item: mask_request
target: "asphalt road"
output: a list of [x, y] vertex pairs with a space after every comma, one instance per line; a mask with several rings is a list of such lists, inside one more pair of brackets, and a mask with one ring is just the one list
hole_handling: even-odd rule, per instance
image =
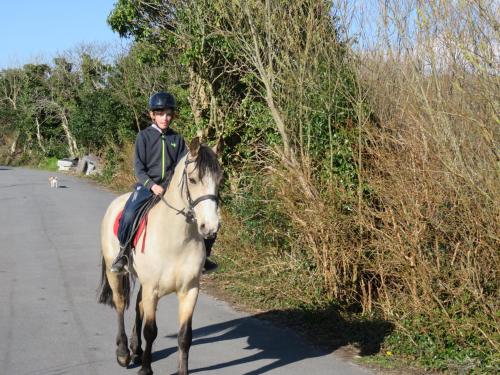
[[[6, 167], [0, 167], [0, 338], [0, 374], [28, 375], [95, 374], [136, 374], [139, 368], [120, 368], [115, 360], [116, 313], [111, 308], [96, 303], [96, 291], [100, 275], [99, 225], [106, 208], [115, 195], [84, 180], [59, 174], [59, 189], [50, 189], [47, 177], [56, 173]], [[308, 374], [369, 374], [368, 370], [344, 361], [335, 355], [314, 348], [290, 330], [276, 327], [269, 323], [231, 309], [228, 304], [201, 293], [193, 320], [193, 345], [190, 350], [190, 373], [211, 374]], [[177, 367], [177, 301], [173, 295], [161, 300], [158, 309], [158, 337], [153, 346], [153, 371], [157, 374], [173, 374]], [[133, 309], [129, 309], [126, 315], [128, 335], [132, 326]]]

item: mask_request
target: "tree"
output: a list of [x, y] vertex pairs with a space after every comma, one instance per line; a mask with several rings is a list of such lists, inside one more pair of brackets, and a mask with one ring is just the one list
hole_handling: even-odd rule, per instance
[[[323, 166], [332, 171], [336, 141], [332, 138], [336, 128], [341, 127], [355, 117], [354, 101], [348, 99], [357, 96], [357, 89], [342, 42], [338, 38], [330, 2], [321, 0], [271, 1], [226, 1], [184, 0], [164, 2], [151, 1], [135, 2], [123, 0], [118, 2], [108, 20], [113, 29], [121, 34], [156, 43], [161, 52], [174, 47], [189, 73], [190, 101], [197, 126], [203, 126], [206, 134], [231, 140], [243, 139], [247, 131], [255, 133], [248, 125], [248, 114], [243, 109], [249, 101], [265, 103], [274, 123], [274, 129], [268, 131], [278, 135], [280, 141], [271, 145], [285, 167], [299, 173], [297, 177], [306, 193], [310, 196], [316, 194], [311, 176], [318, 168], [314, 158], [327, 158], [332, 162]], [[353, 163], [352, 155], [346, 154], [347, 163]]]
[[14, 136], [10, 147], [10, 154], [12, 155], [16, 149], [19, 135], [19, 131], [13, 126], [17, 113], [19, 96], [20, 96], [25, 78], [24, 72], [20, 69], [8, 69], [6, 70], [2, 70], [0, 74], [0, 87], [2, 96], [1, 98], [3, 110], [2, 122], [2, 126], [4, 129], [3, 134], [11, 133]]

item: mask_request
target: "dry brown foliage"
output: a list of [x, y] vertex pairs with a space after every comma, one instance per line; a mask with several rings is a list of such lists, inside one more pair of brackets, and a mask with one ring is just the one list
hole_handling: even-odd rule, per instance
[[135, 174], [133, 169], [134, 165], [135, 148], [133, 142], [127, 142], [120, 146], [112, 146], [113, 148], [112, 155], [114, 155], [113, 159], [109, 160], [104, 159], [105, 169], [110, 168], [110, 170], [105, 175], [106, 182], [115, 190], [125, 192], [130, 191], [136, 182]]
[[[413, 1], [384, 1], [385, 31], [393, 30], [397, 36], [392, 35], [373, 47], [353, 54], [353, 64], [359, 85], [367, 89], [351, 99], [359, 110], [357, 127], [360, 137], [355, 151], [360, 185], [357, 197], [353, 197], [334, 177], [326, 184], [296, 169], [287, 168], [279, 163], [266, 161], [267, 180], [276, 190], [280, 208], [289, 218], [293, 229], [290, 236], [291, 253], [280, 256], [267, 254], [268, 265], [276, 271], [300, 275], [302, 283], [286, 279], [287, 287], [273, 288], [307, 304], [317, 303], [317, 294], [308, 291], [319, 289], [325, 299], [359, 303], [365, 312], [376, 310], [397, 323], [402, 319], [418, 316], [428, 319], [430, 331], [434, 320], [444, 319], [450, 336], [468, 346], [465, 332], [476, 331], [494, 351], [499, 349], [500, 274], [500, 133], [499, 114], [500, 92], [498, 23], [495, 16], [498, 5], [483, 2], [463, 1], [411, 2]], [[259, 269], [267, 268], [262, 255], [246, 251], [249, 258], [258, 259]], [[303, 179], [316, 194], [308, 194], [297, 181]], [[412, 11], [418, 21], [411, 27], [406, 23]], [[286, 259], [287, 267], [278, 267], [279, 259]], [[304, 268], [304, 260], [310, 260], [314, 267]], [[368, 105], [373, 115], [368, 116], [364, 110]], [[300, 160], [306, 165], [308, 155]]]

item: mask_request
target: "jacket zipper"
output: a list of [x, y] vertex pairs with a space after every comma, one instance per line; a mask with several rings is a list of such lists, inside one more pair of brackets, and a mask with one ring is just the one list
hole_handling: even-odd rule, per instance
[[162, 172], [161, 176], [162, 182], [164, 178], [165, 168], [165, 136], [163, 135], [161, 136], [162, 142]]

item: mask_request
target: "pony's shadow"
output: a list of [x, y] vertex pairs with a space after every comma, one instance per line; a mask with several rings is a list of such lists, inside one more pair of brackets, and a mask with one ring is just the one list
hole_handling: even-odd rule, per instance
[[[313, 311], [305, 311], [300, 309], [282, 310], [274, 310], [249, 317], [245, 317], [208, 326], [193, 330], [193, 345], [200, 345], [246, 338], [247, 346], [243, 349], [257, 349], [257, 352], [241, 358], [211, 365], [203, 368], [191, 369], [191, 373], [220, 369], [263, 360], [272, 360], [271, 363], [244, 374], [251, 375], [262, 374], [280, 367], [309, 358], [313, 358], [327, 355], [344, 346], [352, 345], [358, 349], [358, 354], [362, 356], [374, 354], [380, 351], [381, 344], [386, 336], [393, 330], [393, 325], [387, 321], [379, 320], [364, 320], [348, 321], [343, 319], [336, 306], [331, 306]], [[174, 347], [153, 353], [154, 360], [162, 359], [178, 350]], [[299, 327], [302, 333], [318, 345], [313, 345], [309, 340], [277, 325], [292, 327]], [[317, 321], [321, 321], [321, 326], [316, 325]]]
[[[155, 362], [166, 358], [178, 351], [177, 347], [170, 347], [172, 348], [167, 348], [162, 350], [156, 351], [152, 353], [152, 362]], [[133, 369], [141, 366], [141, 363], [135, 364], [136, 363], [132, 363], [127, 366], [127, 369]]]
[[1, 167], [0, 166], [0, 171], [12, 170], [10, 169], [12, 168]]

